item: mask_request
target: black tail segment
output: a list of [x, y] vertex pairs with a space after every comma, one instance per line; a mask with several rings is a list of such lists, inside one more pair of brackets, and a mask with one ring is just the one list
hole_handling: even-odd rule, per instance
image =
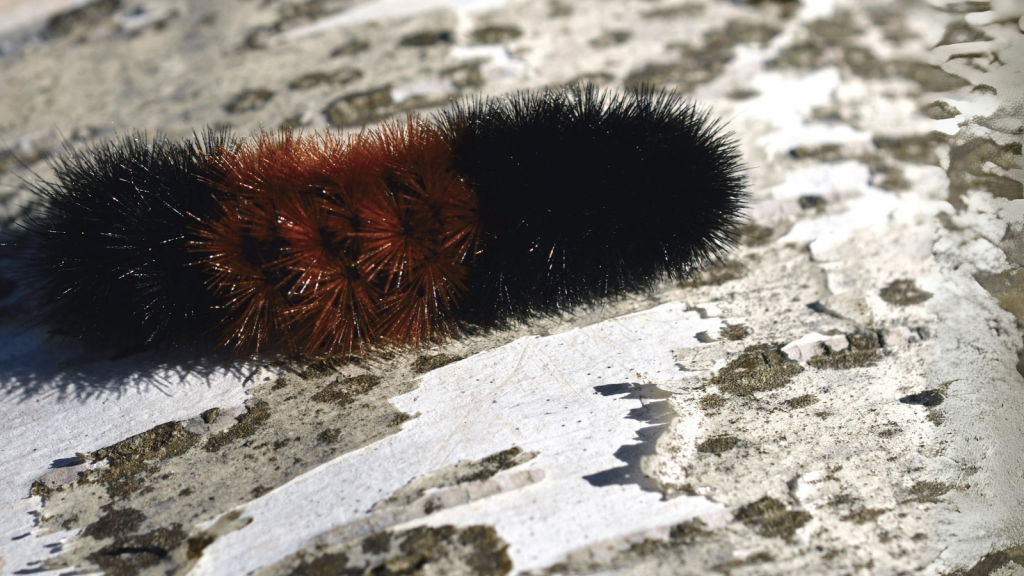
[[37, 184], [35, 189], [47, 205], [43, 212], [26, 223], [30, 243], [27, 267], [46, 306], [42, 314], [53, 332], [110, 347], [128, 353], [157, 346], [195, 345], [216, 325], [215, 310], [187, 236], [197, 219], [214, 218], [217, 211], [211, 158], [234, 142], [227, 132], [210, 130], [185, 141], [172, 141], [159, 136], [151, 141], [139, 133], [70, 154], [54, 164], [57, 181]]
[[462, 320], [488, 327], [498, 327], [647, 288], [665, 277], [683, 277], [734, 246], [734, 229], [746, 200], [746, 182], [736, 142], [710, 114], [676, 93], [645, 88], [614, 94], [587, 86], [532, 92], [521, 92], [495, 99], [463, 102], [441, 112], [436, 123], [453, 150], [454, 168], [478, 194], [483, 233], [479, 251], [471, 263], [471, 276], [466, 297], [456, 313]]

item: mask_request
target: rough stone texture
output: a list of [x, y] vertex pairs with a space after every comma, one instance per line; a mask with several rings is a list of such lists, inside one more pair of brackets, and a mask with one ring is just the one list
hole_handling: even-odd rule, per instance
[[352, 363], [239, 365], [227, 359], [188, 361], [155, 355], [111, 361], [81, 347], [51, 342], [31, 325], [31, 282], [10, 270], [17, 249], [0, 245], [0, 460], [0, 574], [75, 568], [121, 574], [509, 573], [606, 574], [1008, 574], [1024, 569], [1024, 490], [1020, 475], [1024, 429], [1024, 194], [1021, 7], [1016, 2], [756, 1], [375, 0], [74, 2], [53, 0], [22, 9], [0, 31], [0, 225], [9, 232], [35, 203], [23, 179], [47, 178], [46, 160], [64, 149], [136, 129], [185, 137], [204, 125], [231, 126], [241, 133], [285, 126], [307, 130], [357, 126], [409, 112], [428, 113], [455, 97], [585, 81], [616, 87], [647, 81], [684, 90], [730, 121], [748, 164], [753, 198], [736, 253], [695, 279], [609, 305], [432, 350], [397, 351]]

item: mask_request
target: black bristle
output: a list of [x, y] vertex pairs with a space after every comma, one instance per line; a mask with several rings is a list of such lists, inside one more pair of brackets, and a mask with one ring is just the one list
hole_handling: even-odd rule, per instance
[[57, 181], [37, 184], [35, 189], [44, 199], [45, 209], [26, 224], [29, 241], [28, 270], [36, 279], [37, 290], [44, 305], [43, 314], [54, 333], [80, 339], [126, 353], [155, 346], [194, 343], [214, 327], [213, 303], [189, 245], [188, 231], [198, 220], [216, 214], [215, 190], [209, 182], [211, 168], [210, 157], [232, 143], [230, 134], [211, 130], [186, 141], [172, 141], [162, 137], [149, 141], [140, 133], [70, 154], [53, 165]]
[[479, 252], [473, 260], [467, 294], [457, 313], [463, 320], [486, 326], [500, 326], [645, 289], [667, 277], [684, 277], [734, 245], [734, 229], [746, 197], [743, 169], [735, 140], [708, 113], [676, 93], [643, 87], [623, 93], [610, 93], [588, 86], [515, 94], [491, 100], [474, 100], [440, 112], [437, 123], [453, 150], [455, 170], [477, 191], [483, 231]]

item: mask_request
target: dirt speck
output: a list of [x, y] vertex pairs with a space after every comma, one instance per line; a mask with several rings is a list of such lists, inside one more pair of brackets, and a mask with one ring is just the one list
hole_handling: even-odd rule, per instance
[[432, 30], [418, 32], [403, 36], [399, 43], [400, 46], [407, 47], [428, 47], [443, 44], [450, 44], [453, 40], [453, 36], [451, 31], [447, 30]]

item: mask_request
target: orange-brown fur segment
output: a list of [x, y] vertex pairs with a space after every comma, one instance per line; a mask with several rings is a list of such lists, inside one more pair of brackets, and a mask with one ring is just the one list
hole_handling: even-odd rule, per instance
[[215, 221], [197, 223], [194, 250], [204, 255], [202, 264], [209, 273], [209, 286], [226, 314], [220, 343], [251, 356], [270, 345], [304, 356], [329, 356], [363, 352], [376, 343], [409, 344], [448, 339], [456, 329], [449, 314], [465, 290], [468, 262], [479, 236], [476, 196], [451, 169], [451, 154], [441, 137], [425, 122], [411, 117], [405, 124], [390, 123], [345, 139], [331, 133], [298, 136], [288, 132], [260, 135], [218, 156], [220, 215]]

